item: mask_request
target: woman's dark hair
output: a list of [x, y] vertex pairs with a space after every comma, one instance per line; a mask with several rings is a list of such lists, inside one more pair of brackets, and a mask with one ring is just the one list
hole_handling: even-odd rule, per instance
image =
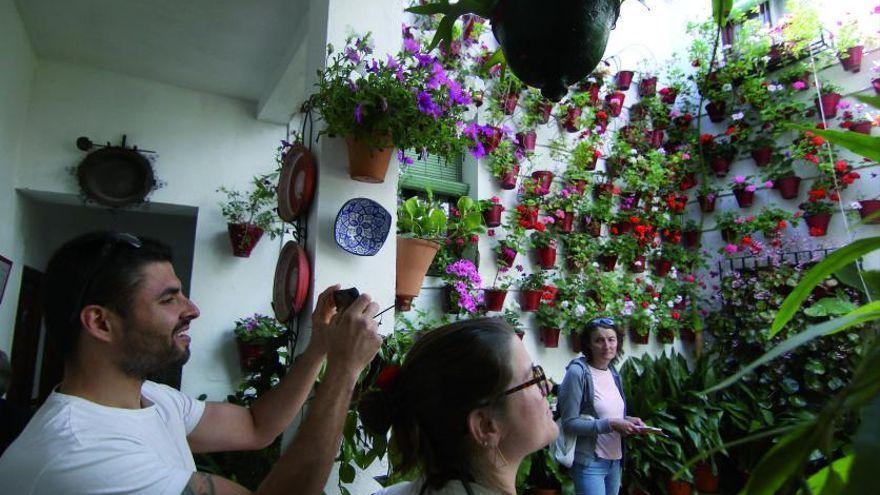
[[66, 360], [75, 354], [81, 329], [79, 314], [82, 308], [90, 304], [97, 304], [108, 307], [124, 317], [130, 315], [133, 296], [141, 280], [143, 265], [155, 262], [172, 262], [172, 254], [167, 246], [157, 241], [114, 232], [93, 232], [78, 237], [64, 244], [53, 255], [48, 264], [44, 281], [43, 302], [47, 334], [56, 341], [59, 351]]
[[503, 413], [505, 402], [500, 399], [514, 377], [511, 366], [511, 343], [515, 334], [510, 326], [501, 318], [479, 318], [450, 324], [423, 334], [408, 353], [395, 381], [392, 391], [387, 395], [392, 433], [391, 445], [400, 460], [394, 470], [406, 473], [418, 467], [426, 482], [425, 488], [438, 489], [451, 480], [473, 481], [475, 475], [472, 460], [472, 445], [469, 441], [468, 415], [478, 407], [493, 406]]
[[588, 363], [592, 362], [593, 357], [591, 351], [591, 338], [593, 333], [600, 329], [609, 329], [615, 332], [617, 339], [617, 356], [612, 360], [612, 364], [615, 364], [623, 353], [623, 344], [625, 336], [624, 331], [609, 319], [603, 318], [598, 318], [590, 321], [586, 326], [579, 334], [581, 349]]

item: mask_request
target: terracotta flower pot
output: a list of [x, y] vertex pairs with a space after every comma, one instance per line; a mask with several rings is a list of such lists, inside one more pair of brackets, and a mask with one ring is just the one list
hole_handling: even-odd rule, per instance
[[253, 249], [262, 236], [264, 231], [259, 227], [253, 224], [245, 224], [247, 223], [236, 224], [228, 223], [227, 228], [234, 256], [246, 258], [249, 257]]
[[631, 273], [643, 273], [646, 268], [646, 256], [640, 255], [635, 257], [629, 265], [629, 269]]
[[630, 88], [634, 73], [633, 71], [626, 70], [622, 70], [617, 73], [616, 78], [616, 85], [618, 90], [625, 91]]
[[263, 354], [267, 341], [257, 341], [243, 342], [242, 340], [236, 339], [237, 348], [240, 366], [243, 371], [248, 372], [259, 370], [260, 358]]
[[603, 272], [609, 272], [614, 271], [617, 262], [618, 256], [615, 254], [610, 254], [606, 255], [599, 255], [598, 259]]
[[849, 128], [850, 131], [867, 135], [871, 135], [872, 124], [870, 121], [865, 120], [853, 123]]
[[751, 156], [755, 162], [757, 167], [763, 167], [769, 164], [772, 158], [772, 149], [769, 147], [761, 147], [751, 151]]
[[546, 269], [550, 269], [554, 267], [556, 262], [557, 254], [556, 244], [549, 245], [551, 246], [535, 248], [538, 256], [538, 263], [541, 268]]
[[715, 206], [717, 198], [717, 195], [713, 194], [708, 195], [699, 195], [697, 199], [700, 206], [701, 211], [704, 213], [711, 213], [715, 211]]
[[515, 164], [512, 170], [504, 174], [500, 179], [500, 188], [506, 190], [510, 190], [515, 189], [517, 185], [517, 181], [520, 168], [519, 164]]
[[520, 293], [520, 306], [522, 311], [527, 312], [532, 312], [537, 311], [543, 294], [543, 290], [522, 290]]
[[573, 231], [574, 219], [574, 212], [566, 212], [563, 218], [559, 224], [559, 231], [562, 233], [570, 233]]
[[[719, 477], [712, 472], [711, 464], [705, 462], [701, 462], [696, 465], [694, 474], [696, 490], [700, 493], [718, 493], [719, 489]], [[689, 332], [693, 335], [692, 331]]]
[[876, 94], [880, 94], [880, 77], [873, 79], [871, 82]]
[[494, 204], [482, 212], [483, 217], [487, 227], [492, 228], [499, 227], [501, 224], [501, 215], [504, 210], [503, 205], [498, 204]]
[[484, 298], [486, 310], [495, 312], [502, 311], [504, 302], [507, 294], [507, 290], [499, 289], [486, 289], [484, 292]]
[[736, 199], [737, 203], [740, 208], [747, 208], [752, 206], [754, 201], [755, 191], [749, 191], [744, 187], [733, 189], [733, 193]]
[[[869, 217], [880, 211], [880, 200], [863, 200], [859, 202], [861, 207], [859, 210], [860, 217], [864, 219]], [[874, 224], [880, 224], [880, 216], [876, 216], [871, 220], [865, 223]]]
[[693, 488], [691, 484], [683, 481], [669, 480], [667, 484], [667, 491], [668, 495], [692, 495]]
[[547, 328], [541, 327], [541, 340], [546, 348], [557, 348], [559, 344], [559, 340], [560, 330], [556, 328]]
[[662, 258], [653, 260], [653, 271], [654, 275], [660, 277], [664, 277], [668, 274], [671, 269], [672, 265], [671, 261]]
[[380, 149], [376, 149], [350, 135], [346, 140], [349, 157], [349, 174], [352, 180], [370, 183], [382, 183], [384, 181], [394, 147], [390, 146]]
[[648, 344], [649, 333], [647, 333], [644, 335], [640, 335], [636, 329], [631, 328], [629, 332], [631, 341], [636, 344], [640, 344], [644, 345]]
[[779, 192], [783, 199], [793, 199], [797, 197], [799, 193], [799, 186], [801, 182], [801, 178], [797, 176], [785, 176], [787, 177], [782, 177], [776, 180], [773, 185]]
[[722, 177], [726, 176], [729, 172], [731, 164], [731, 160], [729, 158], [722, 156], [714, 156], [711, 161], [710, 164], [712, 171], [715, 173], [716, 177]]
[[701, 244], [701, 238], [702, 232], [698, 230], [687, 230], [683, 232], [682, 240], [683, 238], [683, 244], [686, 249], [694, 249], [698, 248]]
[[609, 113], [614, 117], [618, 117], [622, 110], [625, 99], [625, 94], [621, 92], [617, 91], [618, 92], [609, 93], [605, 98], [606, 103], [609, 109]]
[[543, 124], [548, 123], [553, 109], [553, 104], [549, 102], [540, 102], [537, 106], [538, 121]]
[[563, 119], [562, 124], [566, 131], [570, 133], [579, 132], [578, 121], [582, 113], [582, 109], [575, 107], [568, 107], [566, 115]]
[[540, 188], [542, 189], [543, 195], [549, 192], [554, 177], [554, 173], [549, 171], [536, 171], [531, 174], [532, 178], [538, 181]]
[[501, 103], [503, 113], [507, 115], [512, 115], [516, 108], [519, 98], [519, 93], [509, 93], [502, 96]]
[[860, 71], [864, 47], [861, 45], [850, 47], [847, 51], [847, 57], [839, 59], [845, 71], [856, 73]]
[[709, 117], [711, 122], [716, 123], [723, 122], [726, 118], [726, 102], [720, 101], [722, 102], [711, 102], [707, 104], [705, 108]]
[[805, 214], [804, 219], [808, 228], [809, 235], [813, 237], [821, 237], [826, 235], [832, 214], [830, 213], [818, 213], [814, 214]]
[[657, 77], [651, 77], [647, 78], [644, 78], [640, 80], [638, 88], [638, 93], [640, 97], [647, 97], [654, 96], [656, 92]]
[[536, 144], [536, 138], [537, 136], [535, 131], [527, 131], [525, 132], [520, 132], [516, 134], [517, 141], [524, 150], [529, 151], [534, 151]]
[[824, 118], [829, 119], [837, 116], [838, 105], [842, 95], [835, 93], [830, 93], [828, 94], [823, 94], [820, 98], [816, 98], [815, 101], [816, 107], [819, 112], [824, 114]]
[[411, 303], [412, 299], [419, 295], [425, 275], [440, 247], [438, 243], [424, 239], [408, 238], [397, 236], [396, 274], [396, 295], [404, 307]]

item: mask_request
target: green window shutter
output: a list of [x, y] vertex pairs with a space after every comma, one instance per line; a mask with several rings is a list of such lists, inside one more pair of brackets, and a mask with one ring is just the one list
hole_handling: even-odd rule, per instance
[[405, 155], [413, 160], [413, 164], [407, 166], [400, 180], [400, 188], [424, 191], [430, 190], [437, 195], [460, 196], [467, 195], [469, 191], [469, 184], [463, 182], [462, 175], [463, 157], [458, 157], [452, 160], [447, 160], [437, 156], [429, 155], [424, 159], [419, 159], [418, 155], [408, 151]]

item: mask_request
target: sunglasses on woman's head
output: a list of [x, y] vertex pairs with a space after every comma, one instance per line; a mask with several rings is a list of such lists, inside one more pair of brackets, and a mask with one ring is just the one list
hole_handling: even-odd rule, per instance
[[508, 395], [524, 389], [536, 384], [538, 385], [541, 392], [544, 396], [548, 396], [550, 393], [550, 386], [543, 369], [540, 365], [532, 366], [532, 373], [533, 377], [531, 380], [505, 391], [503, 395]]

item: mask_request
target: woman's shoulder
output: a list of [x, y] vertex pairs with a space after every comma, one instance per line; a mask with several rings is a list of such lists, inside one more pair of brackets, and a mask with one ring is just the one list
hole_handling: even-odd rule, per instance
[[572, 359], [566, 367], [566, 373], [570, 373], [578, 375], [583, 375], [586, 370], [586, 363], [583, 356]]

